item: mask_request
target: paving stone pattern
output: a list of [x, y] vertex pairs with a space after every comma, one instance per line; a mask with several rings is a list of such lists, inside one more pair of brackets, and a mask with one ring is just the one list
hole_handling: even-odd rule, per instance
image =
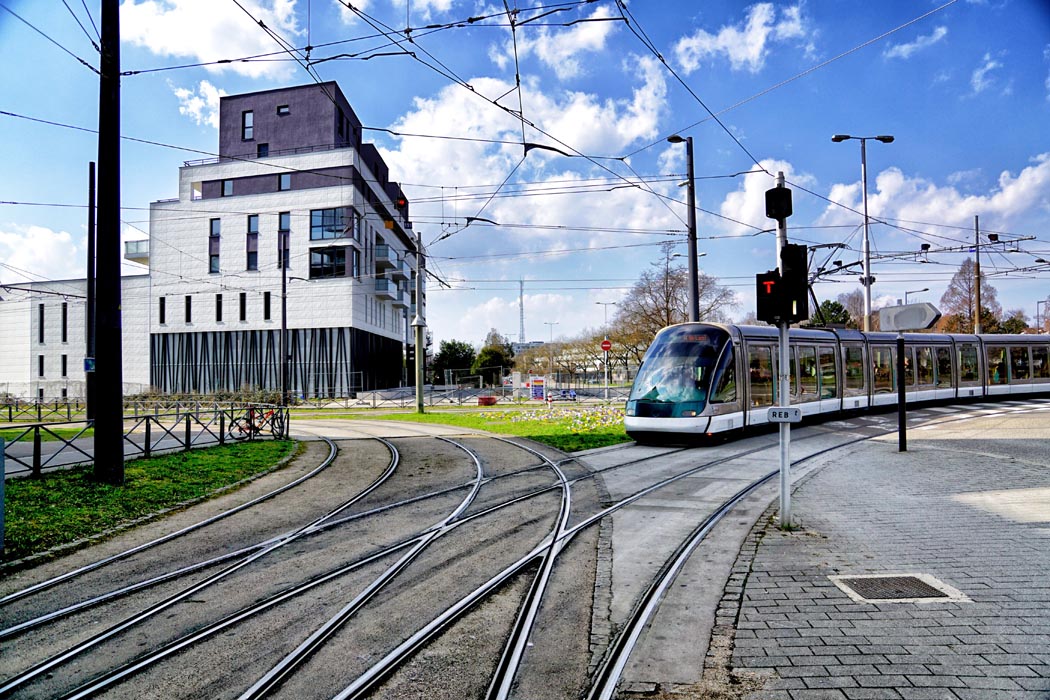
[[[968, 700], [1050, 698], [1050, 534], [1045, 523], [1020, 523], [953, 500], [954, 493], [1050, 486], [1050, 468], [1037, 462], [985, 456], [951, 442], [913, 444], [904, 456], [896, 452], [896, 445], [884, 442], [859, 446], [854, 454], [822, 469], [796, 488], [793, 504], [798, 531], [782, 533], [766, 516], [753, 531], [732, 574], [718, 615], [715, 635], [733, 635], [730, 675], [745, 681], [759, 674], [763, 689], [739, 694], [753, 700], [872, 699], [883, 698]], [[928, 573], [964, 592], [972, 603], [855, 603], [828, 579], [829, 574]]]

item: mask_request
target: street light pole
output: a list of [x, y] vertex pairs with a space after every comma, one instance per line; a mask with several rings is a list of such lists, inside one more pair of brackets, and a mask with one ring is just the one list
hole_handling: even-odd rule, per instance
[[906, 305], [909, 303], [908, 296], [913, 293], [919, 293], [928, 292], [930, 288], [922, 288], [924, 289], [906, 291], [905, 294], [905, 301], [904, 299]]
[[[287, 250], [282, 239], [280, 251], [281, 279], [281, 326], [279, 347], [280, 355], [280, 391], [281, 395], [280, 404], [285, 407], [288, 403], [288, 354], [287, 331], [287, 262], [285, 252]], [[280, 236], [287, 235], [282, 232]]]
[[845, 134], [837, 134], [832, 137], [832, 142], [841, 142], [847, 140], [860, 140], [861, 147], [862, 201], [863, 199], [864, 232], [862, 248], [863, 262], [863, 276], [861, 282], [865, 289], [865, 297], [863, 331], [870, 332], [870, 320], [872, 312], [871, 303], [871, 287], [874, 282], [870, 267], [870, 237], [867, 190], [866, 153], [866, 140], [873, 139], [887, 144], [894, 142], [894, 137], [889, 135], [883, 135], [867, 137], [858, 137]]
[[687, 165], [687, 185], [688, 231], [687, 242], [688, 246], [689, 294], [689, 322], [699, 322], [699, 293], [697, 251], [697, 236], [693, 141], [692, 137], [682, 137], [678, 135], [672, 135], [666, 140], [671, 143], [680, 143], [684, 141], [686, 145]]

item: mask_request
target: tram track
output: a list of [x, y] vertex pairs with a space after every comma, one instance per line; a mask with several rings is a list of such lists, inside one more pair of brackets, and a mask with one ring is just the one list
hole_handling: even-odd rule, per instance
[[[671, 476], [583, 517], [575, 524], [569, 525], [572, 487], [590, 479], [685, 451], [667, 450], [616, 465], [605, 470], [569, 477], [559, 469], [577, 459], [571, 458], [552, 460], [535, 453], [542, 463], [495, 474], [484, 474], [479, 464], [472, 487], [465, 482], [415, 495], [409, 499], [377, 505], [361, 513], [330, 515], [327, 521], [309, 525], [300, 537], [322, 532], [411, 504], [417, 504], [471, 487], [471, 491], [447, 517], [387, 547], [379, 548], [357, 560], [266, 598], [256, 608], [239, 610], [207, 627], [176, 640], [61, 697], [88, 697], [127, 680], [143, 670], [249, 618], [337, 578], [381, 561], [385, 557], [398, 556], [398, 562], [388, 568], [371, 593], [364, 591], [343, 607], [350, 615], [335, 623], [335, 615], [317, 630], [317, 645], [282, 665], [284, 669], [261, 679], [240, 697], [265, 697], [272, 692], [351, 618], [411, 565], [415, 558], [444, 535], [465, 525], [560, 488], [563, 494], [553, 528], [527, 552], [408, 635], [334, 697], [343, 698], [364, 697], [431, 640], [485, 600], [505, 588], [508, 582], [534, 566], [537, 570], [529, 593], [523, 599], [510, 630], [486, 697], [512, 697], [515, 676], [522, 671], [537, 618], [541, 615], [545, 592], [559, 556], [576, 535], [598, 523], [607, 516], [680, 479], [755, 453], [776, 448], [772, 443], [711, 460]], [[558, 478], [554, 482], [468, 513], [484, 485], [507, 483], [513, 477], [544, 469], [552, 469]], [[826, 448], [824, 452], [894, 431], [882, 428], [878, 433]], [[948, 422], [968, 418], [938, 415], [930, 419]], [[796, 444], [828, 434], [824, 433], [795, 439]], [[257, 543], [260, 552], [265, 552], [269, 544]], [[529, 449], [508, 439], [503, 441], [524, 449]], [[0, 695], [8, 693], [8, 685], [0, 687]], [[756, 483], [743, 489], [749, 492], [761, 484]], [[801, 463], [818, 455], [814, 453], [795, 463]]]

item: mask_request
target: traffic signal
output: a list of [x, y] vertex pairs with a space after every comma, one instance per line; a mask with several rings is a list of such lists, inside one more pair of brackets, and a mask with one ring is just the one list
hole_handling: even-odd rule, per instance
[[798, 322], [809, 318], [808, 251], [807, 246], [788, 244], [781, 249], [781, 264], [782, 272], [774, 270], [756, 275], [757, 319], [772, 324]]

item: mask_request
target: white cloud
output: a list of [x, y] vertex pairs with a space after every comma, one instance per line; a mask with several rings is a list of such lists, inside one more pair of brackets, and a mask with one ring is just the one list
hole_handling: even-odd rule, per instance
[[[160, 56], [187, 58], [201, 62], [243, 57], [279, 51], [282, 47], [234, 3], [208, 0], [124, 0], [121, 6], [121, 38]], [[258, 20], [289, 42], [294, 43], [299, 31], [295, 14], [295, 0], [242, 0], [241, 4]], [[206, 67], [210, 72], [217, 73], [228, 70], [252, 77], [286, 78], [292, 74], [294, 64], [275, 61], [224, 63]]]
[[[926, 179], [907, 177], [898, 168], [890, 168], [880, 173], [868, 195], [869, 213], [874, 217], [898, 218], [904, 220], [961, 226], [970, 224], [976, 214], [1001, 226], [1021, 220], [1039, 210], [1050, 211], [1050, 151], [1032, 158], [1032, 164], [1015, 176], [1008, 171], [1001, 172], [995, 187], [985, 194], [963, 194], [954, 186], [940, 186]], [[858, 211], [862, 207], [859, 183], [833, 185], [828, 199]], [[857, 223], [858, 215], [834, 205], [829, 205], [820, 219], [821, 224]], [[930, 228], [931, 232], [943, 233], [942, 229]]]
[[776, 21], [776, 11], [772, 3], [759, 3], [748, 8], [746, 21], [735, 26], [723, 26], [715, 35], [699, 28], [693, 35], [680, 39], [674, 49], [675, 55], [685, 73], [691, 73], [699, 68], [703, 60], [720, 54], [726, 56], [734, 70], [746, 69], [755, 74], [764, 67], [770, 44], [777, 41], [804, 40], [811, 31], [802, 15], [800, 3], [780, 10], [780, 20]]
[[[41, 277], [48, 279], [67, 279], [83, 277], [83, 246], [76, 243], [73, 236], [65, 231], [57, 231], [41, 226], [31, 225], [29, 226], [12, 226], [6, 230], [0, 230], [0, 260], [14, 268], [31, 271], [36, 275], [32, 278], [23, 276], [16, 281], [22, 282], [39, 279]], [[9, 281], [18, 274], [5, 266], [3, 271], [4, 277]]]
[[983, 64], [973, 71], [971, 78], [971, 86], [974, 94], [980, 94], [992, 86], [995, 82], [995, 77], [990, 74], [994, 71], [1004, 66], [1000, 61], [993, 59], [991, 53], [986, 53], [982, 60]]
[[179, 101], [179, 113], [188, 116], [199, 125], [206, 124], [216, 129], [219, 127], [219, 99], [227, 94], [224, 90], [217, 88], [206, 80], [201, 80], [197, 89], [176, 87], [169, 80], [169, 86]]
[[948, 31], [947, 27], [938, 25], [930, 35], [920, 35], [913, 42], [893, 45], [888, 48], [883, 52], [883, 56], [887, 58], [897, 58], [908, 59], [915, 53], [920, 50], [936, 44], [940, 41], [947, 35]]
[[[610, 6], [599, 6], [592, 14], [582, 19], [599, 20], [592, 22], [581, 22], [568, 28], [532, 27], [525, 25], [517, 31], [517, 49], [520, 62], [531, 54], [554, 71], [559, 79], [563, 80], [580, 75], [582, 68], [580, 55], [584, 53], [594, 53], [602, 51], [610, 34], [618, 28], [618, 22], [605, 21], [616, 16]], [[501, 47], [490, 47], [489, 55], [503, 70], [513, 57], [513, 42], [508, 38]]]

